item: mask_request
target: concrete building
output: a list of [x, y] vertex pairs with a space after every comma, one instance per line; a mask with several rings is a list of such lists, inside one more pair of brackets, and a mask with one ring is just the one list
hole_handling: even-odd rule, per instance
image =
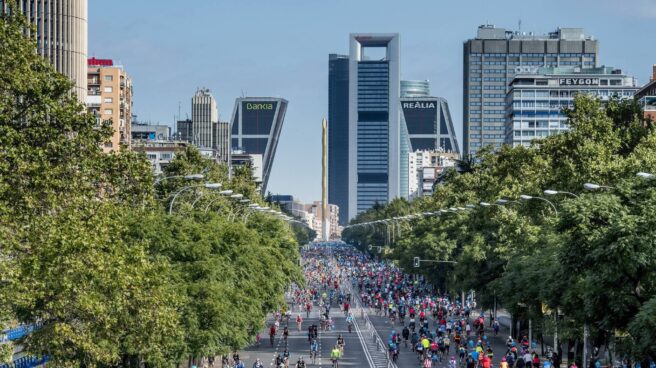
[[510, 84], [507, 99], [506, 143], [515, 146], [523, 145], [528, 147], [532, 140], [545, 137], [569, 130], [566, 117], [563, 112], [563, 108], [573, 107], [574, 98], [577, 94], [584, 93], [598, 97], [604, 101], [615, 95], [621, 98], [632, 98], [637, 90], [635, 77], [624, 75], [621, 70], [610, 67], [589, 68], [569, 67], [551, 68], [529, 67], [518, 67], [514, 78]]
[[150, 141], [169, 141], [171, 138], [171, 129], [168, 125], [139, 123], [135, 121], [133, 116], [133, 121], [131, 127], [131, 141], [133, 145], [137, 142]]
[[400, 43], [398, 34], [363, 34], [350, 34], [349, 75], [349, 158], [348, 174], [349, 188], [348, 219], [353, 218], [359, 213], [370, 208], [376, 203], [385, 203], [400, 196], [400, 145], [401, 125], [399, 119], [400, 75]]
[[434, 186], [440, 176], [446, 168], [455, 166], [460, 154], [453, 152], [445, 152], [441, 150], [418, 150], [408, 155], [409, 169], [409, 198], [412, 199], [422, 196], [432, 195]]
[[250, 154], [244, 151], [240, 150], [232, 150], [230, 158], [230, 166], [231, 170], [246, 165], [250, 165], [252, 171], [253, 179], [260, 189], [260, 193], [266, 193], [262, 190], [263, 174], [264, 176], [263, 169], [264, 171], [263, 162], [263, 154]]
[[635, 95], [635, 98], [639, 103], [643, 110], [645, 119], [650, 119], [656, 122], [656, 65], [653, 65], [652, 74], [648, 83], [637, 91]]
[[217, 154], [221, 161], [226, 163], [230, 161], [231, 143], [230, 127], [230, 123], [226, 122], [219, 122], [213, 125], [213, 136], [214, 134], [213, 140], [214, 144], [213, 148], [217, 151]]
[[348, 168], [349, 164], [349, 57], [345, 55], [329, 54], [328, 90], [328, 202], [338, 205], [341, 210], [339, 222], [343, 225], [348, 222], [349, 200], [349, 172]]
[[260, 155], [262, 159], [262, 181], [261, 190], [265, 194], [279, 138], [288, 104], [287, 100], [281, 98], [261, 97], [246, 97], [236, 99], [232, 117], [231, 148], [249, 155]]
[[[88, 0], [18, 0], [18, 10], [26, 16], [29, 23], [36, 28], [37, 52], [48, 60], [55, 68], [59, 72], [67, 76], [75, 83], [74, 90], [80, 101], [85, 102], [87, 90], [88, 8]], [[9, 9], [9, 4], [15, 0], [0, 0], [0, 13], [6, 13]]]
[[161, 175], [164, 169], [173, 159], [178, 152], [183, 151], [188, 147], [189, 143], [181, 141], [141, 140], [135, 140], [133, 143], [132, 149], [137, 152], [143, 152], [151, 163], [154, 174], [157, 175]]
[[560, 28], [546, 35], [534, 35], [533, 33], [515, 32], [489, 25], [483, 25], [478, 28], [477, 37], [464, 42], [463, 49], [464, 58], [463, 95], [463, 132], [464, 146], [463, 155], [473, 155], [484, 146], [491, 145], [498, 149], [505, 141], [505, 101], [508, 86], [515, 74], [515, 68], [519, 66], [550, 67], [571, 67], [590, 68], [598, 66], [598, 42], [578, 28]]
[[191, 102], [192, 112], [192, 143], [200, 148], [215, 148], [214, 138], [215, 134], [215, 129], [214, 125], [218, 122], [218, 109], [216, 101], [209, 89], [203, 88], [199, 88], [196, 93], [192, 98]]
[[176, 130], [175, 137], [177, 140], [186, 141], [191, 143], [193, 138], [193, 123], [191, 119], [186, 119], [184, 120], [178, 120], [176, 123]]
[[114, 133], [110, 140], [103, 148], [106, 153], [117, 150], [123, 145], [130, 149], [132, 117], [132, 101], [133, 93], [132, 82], [129, 76], [122, 66], [115, 65], [111, 59], [100, 59], [92, 58], [88, 60], [87, 81], [88, 88], [86, 102], [88, 111], [97, 117], [99, 122], [111, 121]]
[[[323, 220], [322, 205], [321, 201], [316, 201], [311, 204], [306, 205], [306, 211], [312, 215], [311, 217], [310, 228], [317, 232], [317, 239], [323, 239], [323, 231], [322, 226]], [[329, 214], [328, 215], [328, 228], [330, 232], [328, 239], [333, 240], [341, 239], [341, 232], [342, 228], [339, 224], [339, 207], [333, 204], [329, 204], [328, 207]]]

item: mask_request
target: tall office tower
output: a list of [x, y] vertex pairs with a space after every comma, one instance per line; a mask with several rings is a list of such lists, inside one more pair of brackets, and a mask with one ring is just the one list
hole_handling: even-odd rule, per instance
[[346, 55], [329, 54], [328, 90], [328, 202], [337, 205], [341, 210], [339, 214], [339, 223], [344, 226], [348, 221], [348, 209], [349, 187], [348, 172], [349, 158], [349, 59]]
[[400, 93], [401, 97], [426, 97], [430, 96], [430, 88], [428, 80], [401, 80], [400, 85]]
[[288, 104], [287, 100], [280, 98], [260, 97], [237, 98], [232, 117], [232, 140], [231, 144], [232, 148], [244, 154], [257, 156], [262, 155], [262, 181], [261, 192], [265, 194], [279, 138]]
[[509, 84], [512, 80], [517, 66], [559, 67], [564, 66], [587, 68], [596, 67], [598, 63], [598, 42], [591, 37], [585, 35], [581, 28], [560, 28], [546, 35], [537, 35], [510, 31], [490, 25], [481, 25], [478, 29], [476, 38], [465, 41], [463, 47], [464, 58], [463, 95], [463, 123], [464, 155], [474, 154], [485, 146], [492, 145], [496, 150], [505, 142], [505, 99]]
[[123, 145], [130, 150], [131, 142], [132, 110], [132, 99], [133, 91], [131, 79], [122, 66], [114, 65], [112, 59], [102, 59], [90, 58], [88, 62], [88, 75], [87, 79], [88, 89], [85, 100], [88, 112], [96, 116], [99, 122], [112, 120], [113, 135], [103, 148], [105, 152], [116, 151]]
[[507, 100], [507, 110], [506, 143], [515, 146], [529, 146], [534, 139], [539, 139], [565, 131], [569, 130], [568, 120], [563, 111], [564, 108], [573, 108], [574, 99], [577, 94], [586, 94], [596, 96], [603, 102], [614, 96], [623, 99], [633, 98], [638, 89], [635, 78], [622, 73], [620, 69], [609, 67], [589, 68], [567, 67], [554, 68], [518, 67], [517, 73], [510, 85]]
[[218, 110], [216, 101], [208, 89], [200, 89], [200, 87], [192, 98], [192, 128], [193, 136], [192, 143], [200, 148], [214, 148], [214, 126], [218, 121]]
[[[69, 77], [75, 84], [74, 89], [80, 101], [84, 102], [87, 90], [87, 52], [88, 0], [17, 0], [18, 10], [26, 16], [29, 23], [36, 28], [37, 52], [48, 60], [55, 68], [59, 72]], [[0, 13], [6, 13], [9, 9], [9, 4], [16, 0], [0, 0]]]
[[349, 193], [348, 218], [353, 218], [359, 213], [370, 208], [376, 203], [385, 203], [400, 196], [400, 140], [401, 128], [399, 118], [400, 74], [399, 34], [350, 34], [349, 78]]
[[216, 151], [217, 157], [222, 161], [228, 163], [230, 159], [231, 144], [230, 127], [230, 123], [226, 122], [219, 122], [213, 125], [214, 133], [214, 139], [213, 137], [214, 145], [213, 147]]

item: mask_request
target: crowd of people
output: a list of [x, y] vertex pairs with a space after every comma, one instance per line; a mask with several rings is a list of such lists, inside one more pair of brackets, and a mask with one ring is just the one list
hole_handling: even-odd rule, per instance
[[[500, 329], [498, 321], [487, 321], [483, 313], [477, 312], [475, 300], [471, 298], [459, 299], [448, 294], [435, 291], [423, 278], [406, 274], [390, 263], [375, 260], [349, 246], [338, 247], [316, 246], [302, 252], [306, 283], [304, 288], [295, 287], [289, 295], [289, 307], [275, 314], [269, 328], [270, 346], [274, 347], [276, 337], [283, 339], [284, 345], [282, 352], [276, 355], [274, 362], [276, 368], [304, 368], [310, 364], [316, 364], [320, 352], [319, 333], [334, 331], [334, 322], [330, 312], [337, 308], [345, 315], [349, 333], [354, 322], [351, 305], [358, 299], [362, 306], [381, 318], [387, 318], [393, 329], [387, 337], [387, 347], [390, 360], [397, 361], [402, 350], [416, 356], [417, 364], [425, 368], [430, 368], [439, 364], [451, 368], [548, 368], [560, 366], [559, 356], [554, 352], [546, 359], [542, 359], [531, 347], [526, 336], [516, 342], [511, 336], [507, 339], [505, 347], [497, 341], [495, 350], [490, 337], [498, 335]], [[306, 325], [308, 346], [307, 350], [308, 362], [300, 355], [293, 365], [288, 346], [290, 324], [295, 322], [297, 331], [304, 331], [303, 324], [315, 308], [319, 315], [318, 321]], [[337, 368], [344, 355], [345, 339], [340, 334], [329, 348], [332, 367]], [[244, 368], [237, 355], [234, 368]], [[257, 359], [252, 368], [262, 368], [262, 363]], [[574, 365], [569, 368], [579, 368]]]

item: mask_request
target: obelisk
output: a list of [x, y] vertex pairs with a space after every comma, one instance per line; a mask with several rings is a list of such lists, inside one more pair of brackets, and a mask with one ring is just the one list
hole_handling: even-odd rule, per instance
[[328, 150], [327, 121], [324, 117], [322, 121], [322, 241], [329, 241], [330, 238], [329, 219], [330, 214], [328, 210], [328, 200], [327, 196], [328, 176], [327, 170], [328, 162]]

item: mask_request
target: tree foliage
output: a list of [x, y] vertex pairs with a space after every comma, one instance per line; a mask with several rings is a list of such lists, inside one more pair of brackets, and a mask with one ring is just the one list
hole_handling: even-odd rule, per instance
[[[344, 232], [345, 240], [357, 244], [389, 245], [392, 249], [387, 255], [401, 266], [410, 269], [413, 257], [440, 260], [458, 260], [456, 265], [432, 264], [411, 271], [422, 273], [441, 289], [453, 292], [474, 289], [484, 306], [490, 306], [495, 298], [516, 317], [538, 319], [556, 309], [565, 315], [563, 336], [580, 337], [583, 323], [589, 323], [593, 336], [626, 335], [631, 340], [624, 352], [643, 359], [656, 344], [653, 333], [647, 331], [656, 321], [653, 306], [656, 295], [656, 238], [654, 182], [636, 177], [638, 171], [656, 172], [656, 136], [652, 121], [645, 121], [636, 102], [612, 98], [604, 103], [590, 96], [580, 95], [575, 98], [574, 108], [566, 111], [570, 131], [533, 142], [530, 147], [503, 147], [496, 153], [484, 149], [477, 159], [445, 173], [432, 196], [408, 203], [397, 200], [385, 206], [378, 206], [360, 214], [353, 220], [353, 224], [378, 220], [475, 204], [476, 208], [465, 211], [447, 211], [409, 221], [394, 221], [392, 227], [403, 229], [392, 243], [375, 230], [386, 225], [353, 226]], [[604, 184], [608, 188], [575, 196], [563, 194], [546, 198], [557, 207], [558, 213], [545, 201], [538, 199], [521, 201], [520, 194], [543, 198], [545, 189], [581, 193], [585, 182]], [[493, 205], [500, 198], [512, 200], [503, 206]], [[479, 202], [489, 202], [492, 206], [480, 207]]]
[[[73, 84], [35, 53], [36, 41], [25, 36], [26, 20], [16, 11], [0, 16], [0, 242], [0, 326], [31, 325], [37, 329], [18, 342], [27, 354], [46, 355], [56, 367], [173, 367], [180, 362], [229, 352], [247, 345], [263, 325], [266, 315], [283, 304], [283, 293], [291, 282], [302, 283], [298, 262], [298, 245], [291, 227], [276, 216], [248, 212], [247, 205], [179, 177], [203, 172], [205, 182], [222, 183], [222, 188], [243, 194], [251, 203], [263, 203], [248, 167], [229, 174], [227, 167], [204, 157], [193, 147], [179, 154], [166, 169], [165, 175], [177, 178], [155, 180], [146, 156], [125, 150], [110, 154], [103, 153], [101, 148], [111, 135], [111, 124], [98, 125], [70, 91]], [[190, 185], [178, 198], [171, 215], [167, 211], [173, 194]]]

